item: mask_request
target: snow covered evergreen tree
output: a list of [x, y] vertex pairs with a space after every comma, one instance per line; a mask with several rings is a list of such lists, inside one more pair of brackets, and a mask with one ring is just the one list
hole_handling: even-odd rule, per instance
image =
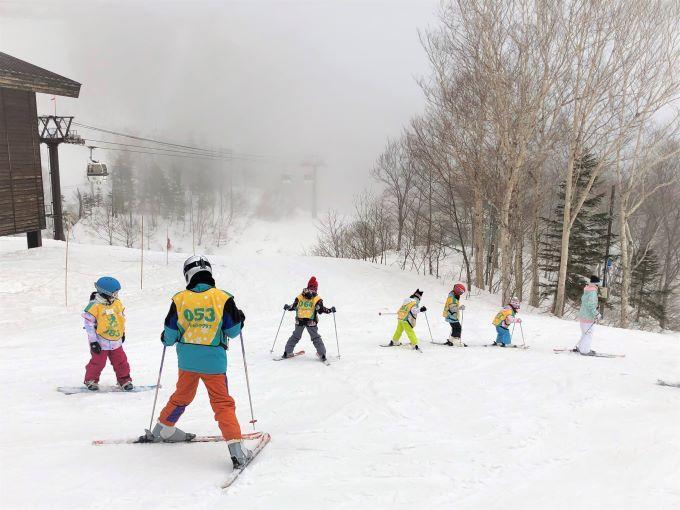
[[[566, 294], [569, 301], [576, 303], [580, 298], [583, 285], [590, 275], [596, 272], [598, 267], [603, 261], [605, 253], [608, 213], [600, 210], [605, 193], [595, 191], [583, 204], [581, 213], [576, 218], [570, 234], [570, 250], [568, 263]], [[557, 202], [550, 218], [542, 218], [546, 229], [540, 249], [541, 268], [546, 276], [546, 281], [542, 283], [542, 298], [555, 295], [557, 287], [557, 278], [560, 262], [560, 247], [566, 183], [562, 182], [557, 197]], [[576, 162], [573, 185], [580, 188], [585, 186], [591, 176], [591, 172], [598, 164], [596, 157], [589, 151]], [[593, 185], [593, 190], [598, 190], [598, 178]]]

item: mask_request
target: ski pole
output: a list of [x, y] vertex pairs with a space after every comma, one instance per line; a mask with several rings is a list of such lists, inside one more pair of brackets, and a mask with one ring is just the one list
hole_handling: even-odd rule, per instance
[[382, 316], [383, 315], [398, 315], [397, 313], [393, 312], [378, 312], [378, 315]]
[[254, 413], [253, 408], [251, 392], [249, 380], [248, 367], [247, 368], [246, 356], [242, 332], [239, 332], [240, 339], [242, 350], [242, 354], [244, 366], [244, 370], [246, 379], [247, 390], [248, 392], [250, 409], [251, 415], [251, 420], [250, 422], [253, 426], [254, 431], [255, 429], [255, 422], [257, 421], [254, 417]]
[[165, 344], [163, 348], [158, 377], [152, 411], [150, 419], [149, 429], [147, 430], [151, 431], [153, 424], [153, 420], [155, 413], [155, 408], [157, 403], [157, 399], [160, 386], [161, 376], [164, 363], [164, 359], [167, 347]]
[[338, 358], [340, 359], [341, 356], [340, 355], [339, 342], [337, 330], [337, 326], [335, 316], [335, 312], [333, 312], [333, 316], [335, 332], [337, 349], [338, 353]]
[[271, 349], [270, 348], [270, 353], [273, 353], [274, 348], [277, 341], [278, 335], [279, 334], [282, 323], [285, 317], [286, 310], [284, 310], [279, 326], [277, 330], [274, 342]]
[[427, 325], [428, 327], [429, 332], [431, 339], [431, 343], [434, 343], [433, 338], [430, 327], [428, 317], [426, 312], [427, 311], [423, 312], [425, 316]]
[[520, 328], [523, 344], [523, 348], [527, 348], [526, 347], [525, 337], [524, 337], [522, 324], [520, 321]]

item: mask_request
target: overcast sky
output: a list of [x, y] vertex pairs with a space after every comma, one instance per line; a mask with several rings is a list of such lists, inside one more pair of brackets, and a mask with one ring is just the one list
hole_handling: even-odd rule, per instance
[[[185, 143], [224, 147], [235, 151], [273, 156], [265, 165], [275, 179], [283, 171], [295, 172], [306, 156], [315, 154], [326, 163], [321, 174], [321, 188], [328, 201], [346, 205], [353, 194], [368, 182], [368, 172], [388, 136], [397, 136], [410, 117], [422, 109], [423, 98], [415, 79], [427, 73], [427, 61], [417, 33], [435, 23], [438, 0], [318, 0], [176, 1], [142, 0], [106, 2], [92, 1], [0, 1], [0, 50], [83, 83], [79, 99], [57, 98], [57, 113], [74, 116], [82, 123]], [[68, 188], [82, 181], [87, 160], [87, 149], [62, 146], [63, 184]], [[52, 107], [48, 96], [39, 95], [39, 113], [47, 113]]]

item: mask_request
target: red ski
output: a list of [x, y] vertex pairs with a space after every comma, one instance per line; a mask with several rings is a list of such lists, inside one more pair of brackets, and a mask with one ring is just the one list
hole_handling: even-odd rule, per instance
[[292, 356], [284, 358], [283, 356], [279, 356], [272, 359], [275, 361], [279, 361], [287, 359], [290, 359], [297, 356], [304, 355], [306, 351], [302, 350], [292, 354]]

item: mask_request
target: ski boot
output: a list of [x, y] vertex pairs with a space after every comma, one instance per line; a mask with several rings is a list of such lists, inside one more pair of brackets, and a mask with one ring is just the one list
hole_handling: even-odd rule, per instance
[[444, 345], [450, 346], [454, 346], [455, 344], [449, 339], [444, 342]]
[[321, 355], [317, 353], [317, 358], [318, 356], [319, 360], [325, 363], [327, 360], [326, 355]]
[[243, 448], [242, 441], [236, 441], [228, 444], [229, 453], [232, 461], [233, 469], [242, 469], [248, 464], [252, 457], [252, 452], [246, 448]]
[[119, 383], [119, 387], [124, 391], [132, 391], [134, 388], [132, 381], [128, 381], [122, 384]]
[[196, 435], [191, 433], [187, 433], [174, 426], [167, 426], [157, 421], [153, 431], [145, 430], [145, 435], [140, 437], [140, 442], [188, 442], [194, 439]]
[[396, 341], [391, 340], [388, 345], [391, 346], [400, 346], [402, 345], [400, 341]]
[[413, 346], [413, 350], [422, 352], [422, 351], [418, 345], [416, 344], [414, 345]]
[[592, 350], [588, 351], [590, 352], [584, 353], [580, 353], [581, 355], [586, 356], [594, 356], [596, 355], [596, 351]]
[[85, 381], [84, 384], [88, 390], [93, 391], [98, 391], [99, 387], [98, 382], [97, 382], [93, 380], [88, 380], [90, 381]]
[[293, 353], [288, 353], [284, 351], [283, 355], [281, 356], [283, 360], [284, 359], [295, 357]]

